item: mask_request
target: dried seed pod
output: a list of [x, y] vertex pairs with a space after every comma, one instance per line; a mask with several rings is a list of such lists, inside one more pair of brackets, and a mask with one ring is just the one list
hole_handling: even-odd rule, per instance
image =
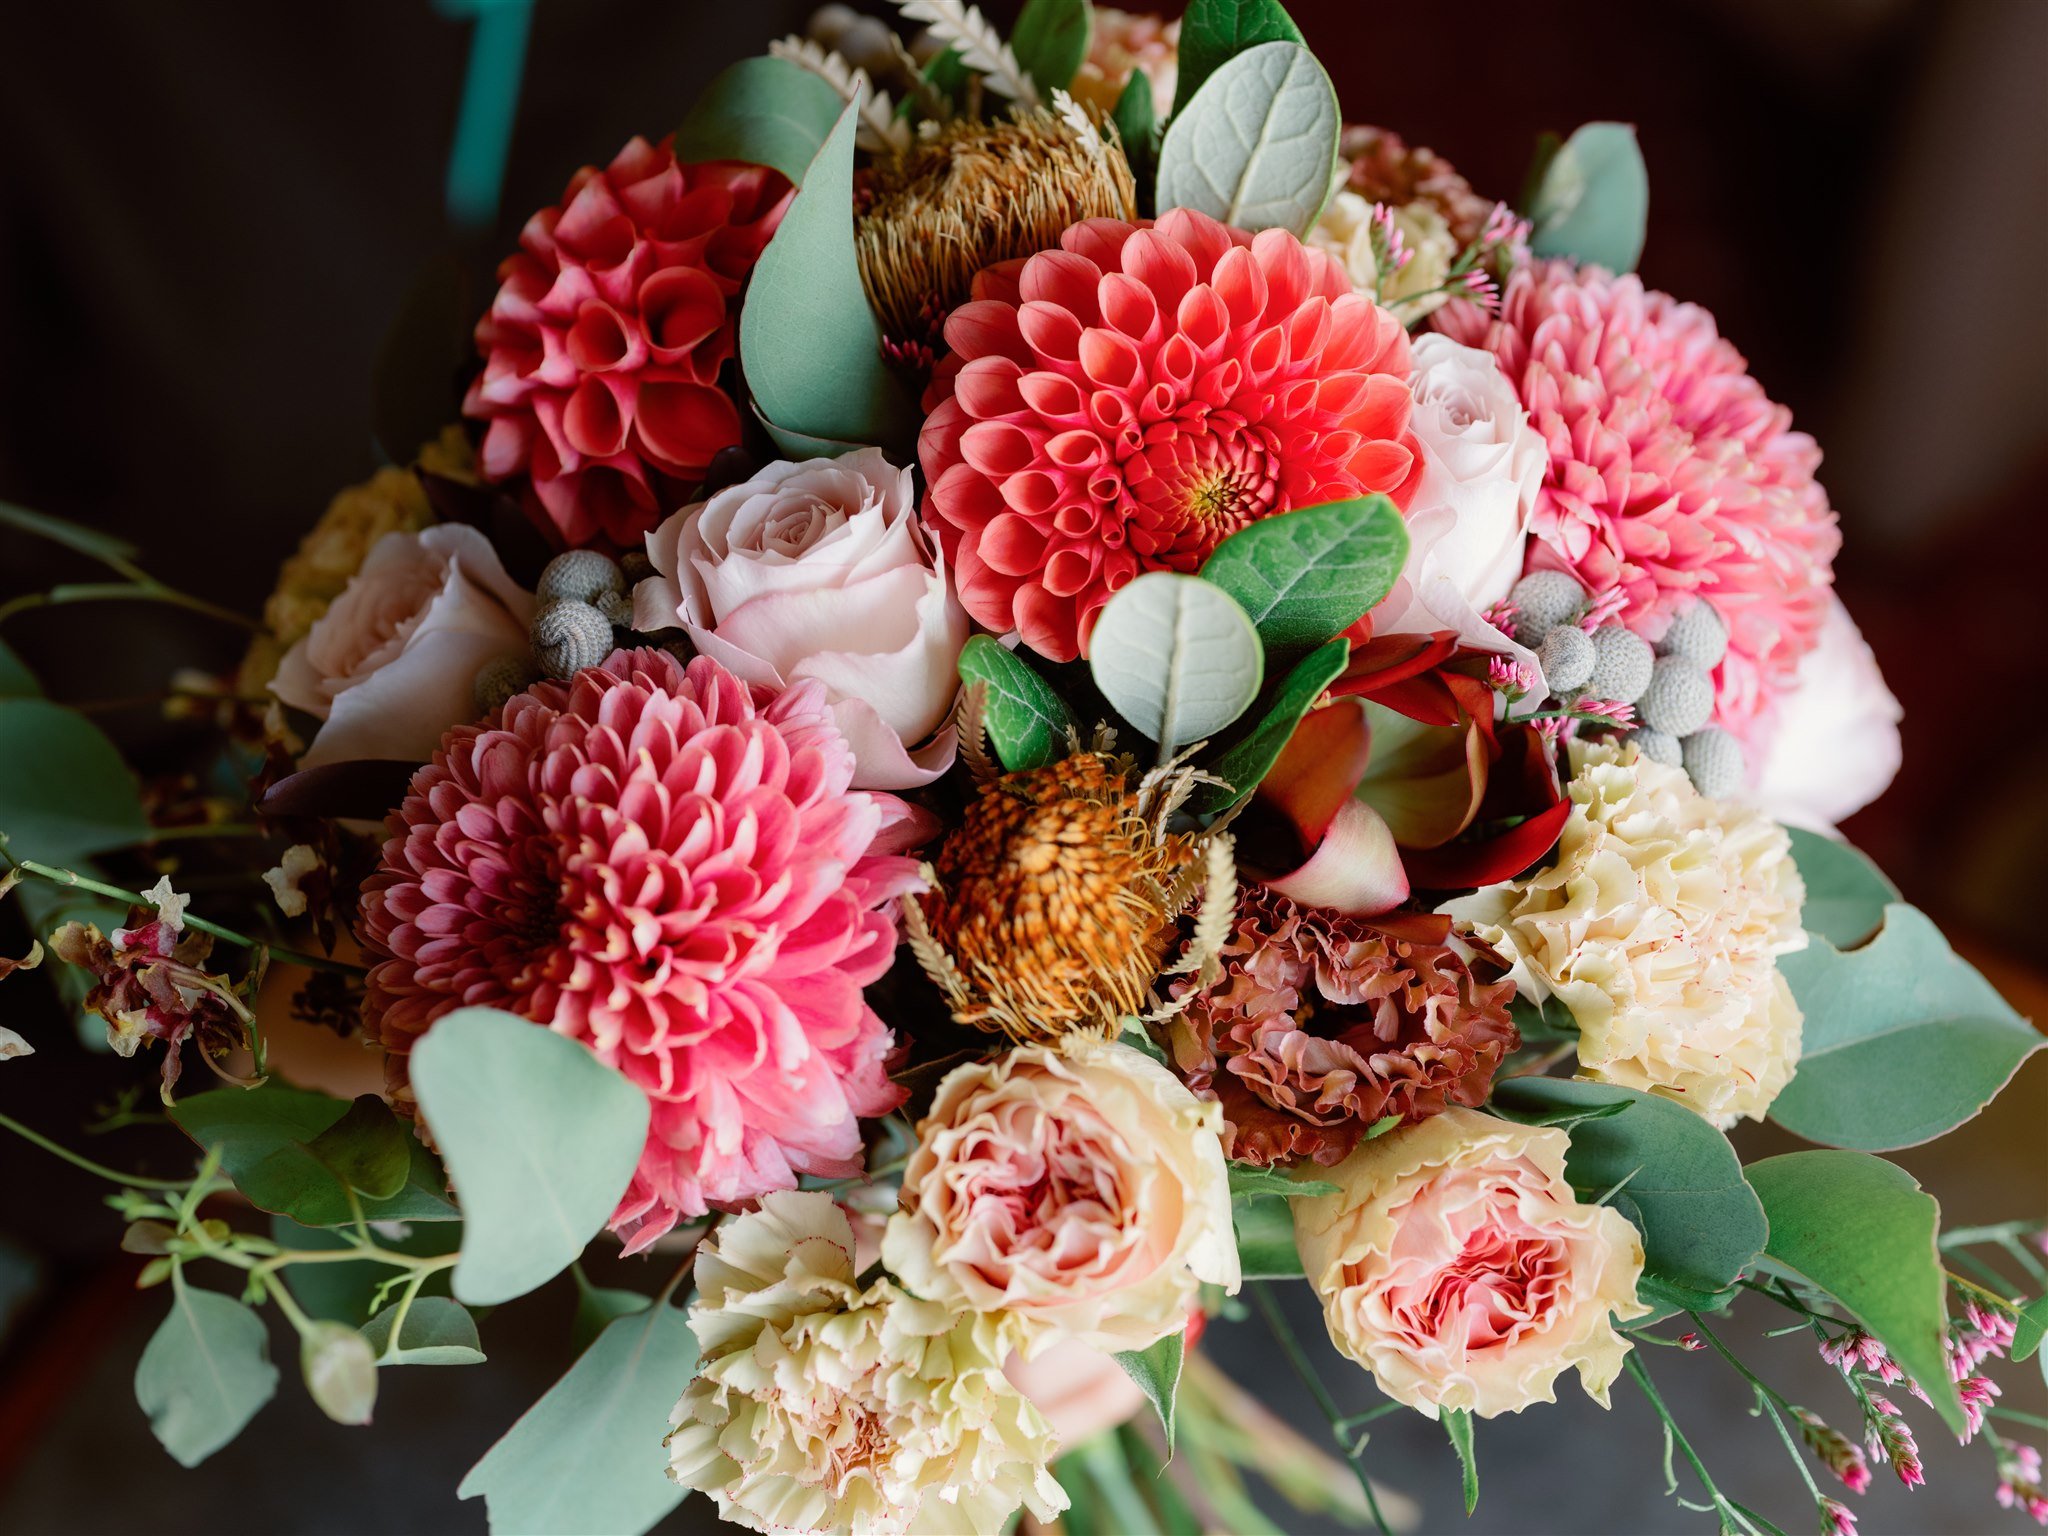
[[1574, 624], [1564, 623], [1551, 628], [1543, 637], [1537, 649], [1539, 664], [1552, 694], [1561, 696], [1585, 685], [1594, 672], [1596, 655], [1592, 639]]
[[586, 602], [558, 601], [540, 609], [535, 615], [531, 632], [536, 656], [545, 675], [564, 679], [583, 669], [600, 664], [613, 648], [613, 624], [603, 613]]
[[1675, 738], [1683, 738], [1704, 727], [1713, 713], [1713, 687], [1705, 671], [1683, 655], [1667, 655], [1656, 659], [1648, 687], [1636, 702], [1638, 717], [1644, 725]]
[[503, 706], [509, 699], [523, 691], [540, 677], [531, 656], [502, 656], [489, 662], [477, 672], [473, 685], [474, 703], [480, 715], [487, 715]]
[[1681, 744], [1683, 766], [1698, 792], [1712, 798], [1725, 798], [1740, 789], [1745, 777], [1745, 760], [1742, 747], [1734, 736], [1720, 728], [1707, 728], [1686, 737]]
[[1517, 608], [1517, 638], [1527, 645], [1535, 645], [1554, 628], [1570, 621], [1583, 609], [1586, 594], [1576, 579], [1561, 570], [1538, 570], [1523, 576], [1512, 588], [1509, 601]]
[[1684, 658], [1708, 673], [1720, 663], [1728, 648], [1728, 634], [1725, 624], [1711, 603], [1702, 598], [1697, 598], [1674, 614], [1671, 624], [1656, 647], [1659, 654]]
[[1595, 664], [1584, 690], [1589, 697], [1630, 704], [1640, 699], [1650, 683], [1655, 657], [1648, 643], [1631, 631], [1619, 625], [1608, 624], [1595, 631], [1591, 638], [1595, 653]]
[[625, 582], [619, 566], [606, 556], [594, 550], [573, 550], [557, 556], [544, 568], [536, 588], [536, 598], [543, 606], [561, 601], [572, 601], [595, 605], [603, 595], [624, 592]]

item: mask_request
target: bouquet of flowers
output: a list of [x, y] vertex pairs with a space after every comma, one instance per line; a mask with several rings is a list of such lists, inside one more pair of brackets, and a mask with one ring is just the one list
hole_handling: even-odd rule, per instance
[[[1881, 791], [1897, 764], [1897, 709], [1830, 584], [1839, 531], [1803, 436], [1704, 312], [1637, 279], [1648, 185], [1632, 131], [1600, 122], [1542, 146], [1518, 209], [1383, 128], [1347, 126], [1329, 79], [1277, 0], [1193, 0], [1177, 25], [1066, 0], [1029, 0], [1007, 38], [962, 0], [897, 0], [901, 28], [839, 8], [720, 74], [675, 132], [578, 171], [506, 255], [443, 431], [336, 499], [284, 568], [239, 676], [176, 682], [177, 708], [220, 726], [212, 776], [141, 790], [106, 737], [0, 651], [0, 881], [35, 932], [0, 974], [43, 965], [119, 1057], [155, 1062], [170, 1122], [153, 1174], [113, 1169], [0, 1120], [112, 1181], [141, 1283], [168, 1298], [135, 1391], [165, 1449], [190, 1466], [229, 1441], [278, 1389], [260, 1307], [297, 1333], [305, 1390], [343, 1424], [370, 1420], [381, 1373], [482, 1361], [475, 1312], [574, 1274], [574, 1364], [461, 1482], [501, 1530], [643, 1531], [692, 1490], [755, 1531], [1000, 1531], [1016, 1514], [1076, 1531], [1249, 1525], [1240, 1465], [1364, 1522], [1387, 1515], [1356, 1417], [1323, 1450], [1291, 1436], [1196, 1352], [1205, 1318], [1262, 1314], [1306, 1371], [1273, 1291], [1299, 1279], [1384, 1404], [1441, 1422], [1476, 1500], [1478, 1420], [1625, 1386], [1662, 1419], [1721, 1530], [1779, 1529], [1723, 1492], [1651, 1383], [1655, 1345], [1739, 1371], [1813, 1493], [1809, 1520], [1843, 1533], [1877, 1462], [1917, 1483], [1916, 1432], [1985, 1441], [1999, 1500], [2048, 1521], [2038, 1453], [2002, 1432], [1992, 1363], [2037, 1352], [2048, 1316], [2038, 1222], [1943, 1232], [1935, 1200], [1882, 1154], [1948, 1133], [1995, 1095], [2040, 1038], [1831, 825]], [[1796, 1406], [1741, 1361], [1723, 1315], [1738, 1297], [1775, 1306], [1841, 1370], [1839, 1402]], [[15, 598], [16, 608], [110, 596], [182, 602], [121, 543], [59, 519], [0, 507], [0, 520], [109, 566], [119, 580]], [[384, 1077], [351, 1100], [291, 1081], [321, 1028], [362, 1039]], [[1767, 1116], [1813, 1148], [1741, 1163], [1726, 1131]]]

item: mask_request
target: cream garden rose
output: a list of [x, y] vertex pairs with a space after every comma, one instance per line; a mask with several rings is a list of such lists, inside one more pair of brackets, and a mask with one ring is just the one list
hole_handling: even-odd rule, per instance
[[845, 1213], [823, 1192], [775, 1192], [707, 1238], [695, 1261], [698, 1296], [689, 1317], [701, 1351], [699, 1372], [675, 1407], [666, 1441], [671, 1479], [712, 1496], [721, 1519], [759, 1532], [996, 1533], [1021, 1505], [1045, 1522], [1068, 1502], [1047, 1467], [1057, 1446], [1045, 1419], [1004, 1376], [997, 1322], [909, 1295], [885, 1278], [864, 1289], [857, 1282], [854, 1232]]
[[955, 739], [945, 723], [959, 686], [957, 665], [970, 628], [965, 612], [947, 582], [942, 555], [917, 519], [911, 470], [892, 466], [878, 449], [864, 448], [835, 459], [774, 462], [747, 481], [680, 510], [647, 536], [647, 553], [656, 573], [634, 588], [634, 625], [644, 632], [681, 626], [698, 649], [750, 683], [780, 689], [807, 677], [821, 680], [828, 689], [836, 722], [856, 753], [856, 788], [895, 790], [929, 783], [952, 765]]
[[886, 1265], [914, 1294], [1001, 1317], [1018, 1352], [1032, 1358], [1062, 1338], [1114, 1352], [1141, 1349], [1184, 1327], [1200, 1282], [1238, 1290], [1240, 1279], [1218, 1105], [1201, 1103], [1168, 1069], [1127, 1045], [1071, 1038], [1063, 1048], [1025, 1047], [956, 1069], [941, 1083], [903, 1176], [902, 1208], [891, 1220], [882, 1246]]
[[1533, 999], [1559, 998], [1579, 1025], [1579, 1075], [1669, 1096], [1724, 1128], [1742, 1116], [1760, 1120], [1793, 1074], [1800, 1053], [1802, 1017], [1775, 960], [1808, 942], [1799, 918], [1804, 892], [1785, 831], [1755, 809], [1698, 795], [1683, 771], [1648, 760], [1632, 744], [1573, 745], [1569, 812], [1553, 862], [1526, 878], [1495, 885], [1442, 906], [1460, 928], [1510, 961], [1517, 986]]
[[473, 527], [445, 523], [418, 532], [389, 532], [377, 541], [344, 591], [284, 656], [269, 686], [280, 700], [323, 721], [301, 765], [370, 758], [426, 762], [450, 727], [475, 719], [473, 680], [486, 662], [526, 654], [535, 598], [512, 581], [489, 540]]
[[1314, 1170], [1314, 1178], [1338, 1185], [1335, 1193], [1292, 1201], [1296, 1238], [1305, 1274], [1323, 1302], [1329, 1334], [1340, 1351], [1369, 1370], [1383, 1393], [1433, 1419], [1448, 1408], [1487, 1418], [1555, 1399], [1554, 1383], [1567, 1369], [1577, 1369], [1582, 1389], [1602, 1405], [1631, 1345], [1614, 1325], [1650, 1311], [1635, 1295], [1644, 1260], [1639, 1234], [1624, 1216], [1608, 1207], [1580, 1202], [1564, 1177], [1565, 1131], [1512, 1123], [1455, 1106], [1432, 1118], [1365, 1142], [1335, 1168]]

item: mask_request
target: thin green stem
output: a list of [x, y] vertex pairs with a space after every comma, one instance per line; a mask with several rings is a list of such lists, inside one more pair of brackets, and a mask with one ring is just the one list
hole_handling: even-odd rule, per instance
[[2033, 1414], [2020, 1410], [2006, 1408], [1996, 1405], [1992, 1405], [1987, 1408], [1987, 1413], [1992, 1417], [2026, 1425], [2034, 1429], [2048, 1431], [2048, 1417]]
[[237, 839], [266, 837], [268, 833], [262, 827], [249, 823], [194, 823], [152, 828], [142, 845], [152, 846], [165, 842], [208, 839]]
[[1752, 1386], [1759, 1404], [1768, 1415], [1817, 1504], [1823, 1497], [1806, 1464], [1804, 1456], [1785, 1423], [1780, 1410], [1793, 1411], [1793, 1404], [1758, 1376], [1725, 1345], [1697, 1312], [1690, 1312], [1689, 1316], [1701, 1336]]
[[1732, 1516], [1753, 1531], [1754, 1527], [1720, 1491], [1700, 1458], [1676, 1423], [1653, 1384], [1639, 1351], [1632, 1351], [1625, 1357], [1624, 1367], [1634, 1379], [1709, 1496], [1716, 1510], [1727, 1516]]
[[[256, 938], [188, 913], [184, 918], [185, 925], [244, 948], [267, 950], [273, 959], [312, 969], [347, 975], [367, 975], [365, 968], [323, 957], [311, 955]], [[151, 902], [139, 893], [32, 860], [14, 860], [14, 867], [23, 872], [54, 883], [75, 887], [133, 905], [150, 906]]]
[[1253, 1302], [1299, 1378], [1309, 1390], [1330, 1425], [1333, 1438], [1356, 1476], [1376, 1525], [1382, 1536], [1390, 1536], [1390, 1529], [1380, 1509], [1374, 1487], [1355, 1446], [1338, 1432], [1345, 1418], [1315, 1371], [1273, 1295], [1270, 1286], [1250, 1287]]
[[68, 1149], [9, 1117], [0, 1114], [0, 1128], [10, 1131], [33, 1144], [87, 1172], [107, 1180], [135, 1188], [182, 1192], [188, 1189], [193, 1181], [161, 1179], [121, 1172], [89, 1159]]

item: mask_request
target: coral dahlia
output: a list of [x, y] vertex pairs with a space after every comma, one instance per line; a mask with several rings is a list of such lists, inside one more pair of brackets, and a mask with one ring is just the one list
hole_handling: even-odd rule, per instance
[[481, 469], [494, 482], [523, 473], [531, 478], [529, 509], [543, 532], [563, 547], [631, 547], [699, 480], [715, 453], [741, 438], [739, 411], [716, 381], [735, 348], [737, 295], [794, 193], [786, 178], [769, 168], [734, 163], [678, 164], [668, 139], [655, 146], [636, 136], [605, 168], [584, 167], [571, 179], [561, 204], [534, 214], [499, 271], [502, 286], [475, 333], [486, 367], [467, 392], [463, 413], [490, 421], [481, 450]]
[[481, 724], [452, 729], [393, 817], [380, 868], [365, 887], [360, 936], [373, 955], [364, 1013], [402, 1088], [406, 1054], [440, 1015], [465, 1004], [499, 1007], [581, 1040], [648, 1093], [653, 1113], [648, 1145], [611, 1224], [638, 1250], [682, 1219], [794, 1185], [798, 1173], [845, 1175], [859, 1166], [857, 1118], [885, 1113], [902, 1097], [886, 1076], [891, 1036], [860, 990], [889, 968], [896, 938], [888, 903], [918, 885], [915, 862], [878, 851], [909, 810], [894, 797], [848, 790], [855, 763], [818, 683], [759, 693], [706, 657], [683, 667], [664, 652], [623, 650], [566, 682], [540, 682]]
[[1730, 647], [1716, 675], [1716, 723], [1752, 741], [1775, 696], [1792, 685], [1798, 661], [1815, 644], [1827, 612], [1832, 560], [1840, 542], [1834, 515], [1814, 475], [1821, 455], [1809, 436], [1791, 430], [1789, 410], [1770, 400], [1705, 310], [1645, 288], [1639, 279], [1553, 260], [1522, 267], [1508, 282], [1497, 322], [1470, 305], [1453, 305], [1436, 322], [1458, 340], [1494, 350], [1549, 448], [1550, 466], [1535, 506], [1529, 564], [1566, 568], [1595, 593], [1617, 587], [1625, 600], [1619, 620], [1654, 642], [1693, 593], [1706, 597], [1728, 628]]
[[1409, 428], [1409, 345], [1401, 323], [1352, 288], [1340, 264], [1281, 229], [1250, 235], [1188, 210], [1173, 210], [1151, 225], [1092, 218], [1064, 231], [1059, 248], [985, 269], [944, 328], [951, 354], [936, 376], [919, 448], [929, 488], [925, 515], [939, 533], [970, 615], [996, 631], [1019, 630], [1030, 647], [1057, 661], [1081, 655], [1099, 608], [1141, 571], [1194, 570], [1224, 537], [1255, 520], [1305, 505], [1383, 491], [1405, 508], [1421, 472], [1421, 455]]
[[1254, 883], [1240, 897], [1235, 931], [1222, 949], [1223, 977], [1211, 988], [1182, 982], [1178, 993], [1201, 992], [1171, 1026], [1175, 1062], [1195, 1092], [1220, 1100], [1226, 1120], [1225, 1149], [1234, 1160], [1262, 1166], [1308, 1156], [1327, 1166], [1347, 1156], [1375, 1122], [1390, 1115], [1418, 1122], [1454, 1104], [1475, 1108], [1486, 1101], [1496, 1069], [1520, 1038], [1508, 1012], [1514, 984], [1480, 979], [1451, 947], [1415, 931], [1415, 917], [1390, 920], [1392, 927], [1299, 903]]

